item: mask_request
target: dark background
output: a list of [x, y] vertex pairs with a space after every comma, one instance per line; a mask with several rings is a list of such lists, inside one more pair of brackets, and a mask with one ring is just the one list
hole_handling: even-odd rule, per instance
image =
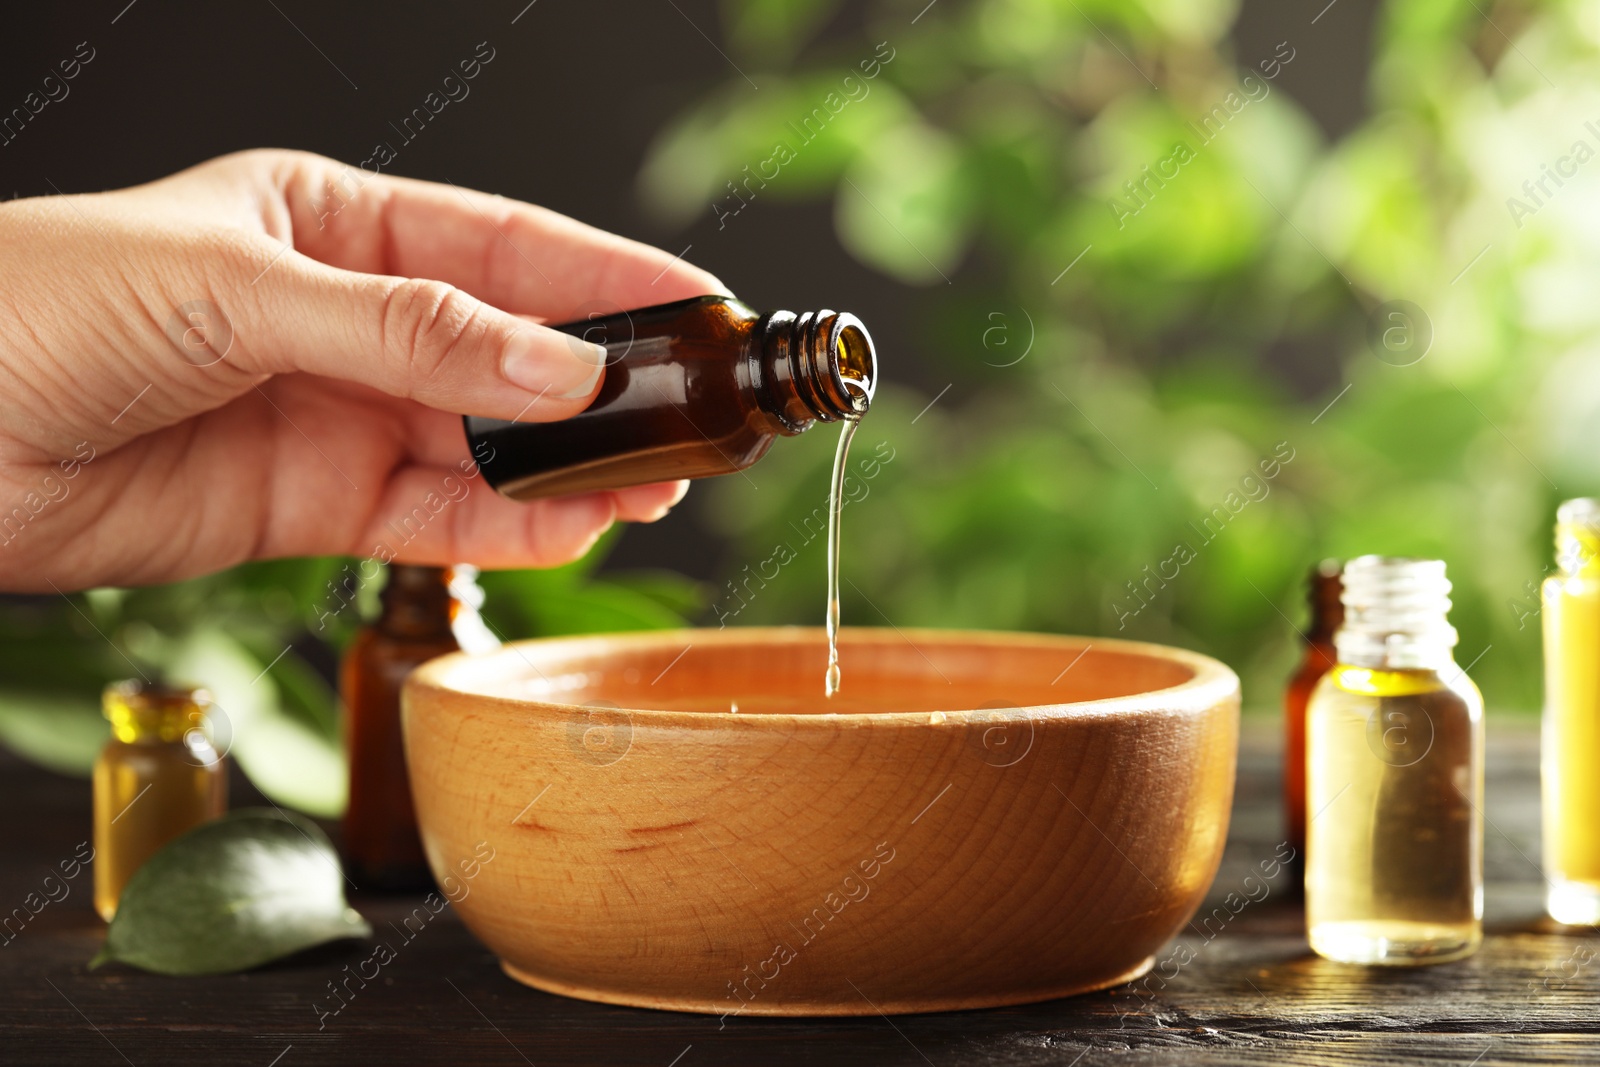
[[[7, 113], [84, 40], [96, 51], [63, 99], [46, 106], [0, 153], [0, 193], [14, 197], [110, 189], [147, 181], [226, 152], [255, 147], [297, 147], [357, 164], [382, 140], [399, 149], [387, 173], [478, 188], [550, 207], [594, 225], [661, 246], [709, 269], [757, 309], [846, 309], [868, 322], [879, 348], [884, 378], [938, 391], [944, 382], [917, 356], [940, 291], [911, 289], [860, 264], [839, 247], [828, 204], [761, 200], [722, 231], [709, 209], [687, 229], [667, 228], [647, 217], [636, 194], [636, 178], [647, 147], [662, 126], [728, 76], [717, 5], [709, 0], [544, 0], [465, 4], [386, 3], [311, 4], [300, 0], [247, 0], [227, 4], [114, 1], [8, 10], [0, 37], [0, 113]], [[1307, 48], [1277, 84], [1301, 103], [1332, 139], [1361, 119], [1374, 0], [1337, 0], [1317, 23], [1318, 47]], [[661, 524], [628, 530], [607, 567], [668, 567], [705, 580], [720, 573], [726, 549], [700, 522], [692, 498]], [[1266, 55], [1325, 0], [1308, 5], [1245, 0], [1233, 40], [1240, 56]], [[410, 143], [391, 128], [484, 40], [495, 49], [494, 61]], [[848, 6], [810, 48], [829, 51], [871, 35]], [[1285, 377], [1326, 376], [1330, 363], [1287, 351], [1272, 353]], [[962, 274], [983, 273], [984, 263], [968, 261]]]

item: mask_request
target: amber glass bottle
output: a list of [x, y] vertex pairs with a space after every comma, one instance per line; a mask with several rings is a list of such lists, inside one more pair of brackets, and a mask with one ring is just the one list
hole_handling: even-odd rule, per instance
[[103, 697], [103, 712], [110, 721], [113, 735], [99, 755], [93, 771], [95, 873], [94, 892], [96, 910], [107, 922], [114, 916], [124, 886], [139, 868], [167, 843], [191, 829], [225, 813], [227, 804], [226, 761], [214, 748], [207, 732], [211, 699], [204, 690], [130, 681], [108, 686]]
[[388, 567], [388, 580], [380, 595], [382, 610], [377, 620], [359, 630], [346, 651], [341, 668], [341, 694], [345, 708], [345, 736], [349, 766], [349, 798], [342, 829], [342, 847], [348, 873], [358, 888], [400, 891], [427, 889], [432, 883], [419, 838], [404, 754], [399, 702], [401, 685], [413, 668], [430, 659], [491, 638], [474, 637], [484, 629], [476, 611], [482, 600], [473, 567], [448, 568], [394, 564]]
[[855, 316], [831, 311], [759, 314], [733, 298], [708, 296], [590, 319], [556, 327], [608, 349], [605, 379], [594, 402], [579, 416], [553, 423], [522, 423], [468, 416], [465, 421], [468, 444], [489, 484], [516, 500], [731, 473], [756, 463], [779, 435], [798, 435], [816, 422], [858, 417], [868, 409], [877, 379], [875, 352], [867, 330]]
[[1343, 622], [1341, 566], [1338, 560], [1324, 560], [1310, 571], [1307, 588], [1311, 625], [1304, 633], [1304, 657], [1289, 683], [1285, 693], [1284, 799], [1287, 841], [1295, 852], [1289, 867], [1298, 877], [1303, 877], [1306, 824], [1306, 800], [1305, 715], [1311, 694], [1322, 677], [1335, 663], [1334, 635]]

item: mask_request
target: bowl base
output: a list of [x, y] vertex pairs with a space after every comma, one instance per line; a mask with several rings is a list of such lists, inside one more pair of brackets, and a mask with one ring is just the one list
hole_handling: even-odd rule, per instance
[[917, 997], [871, 1003], [865, 998], [751, 1002], [732, 1007], [726, 999], [714, 1002], [696, 998], [630, 993], [567, 983], [534, 974], [501, 960], [502, 971], [516, 981], [544, 992], [596, 1002], [659, 1010], [722, 1016], [752, 1015], [798, 1017], [896, 1015], [983, 1009], [1038, 1003], [1103, 990], [1134, 981], [1150, 970], [1156, 957], [1150, 956], [1125, 972], [1100, 980], [1068, 985], [1048, 990], [1017, 990], [987, 995], [944, 997]]

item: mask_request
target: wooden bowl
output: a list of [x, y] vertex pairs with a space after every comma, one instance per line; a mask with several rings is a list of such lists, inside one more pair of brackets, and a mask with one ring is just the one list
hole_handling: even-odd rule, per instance
[[568, 638], [514, 643], [486, 656], [446, 655], [419, 668], [404, 686], [405, 740], [422, 838], [442, 893], [513, 978], [546, 991], [609, 1003], [728, 1015], [856, 1015], [935, 1011], [1027, 1003], [1113, 986], [1138, 977], [1195, 911], [1216, 873], [1226, 835], [1235, 770], [1239, 689], [1235, 673], [1209, 657], [1155, 645], [1060, 636], [854, 629], [841, 634], [842, 692], [824, 698], [825, 637], [813, 628], [738, 629]]

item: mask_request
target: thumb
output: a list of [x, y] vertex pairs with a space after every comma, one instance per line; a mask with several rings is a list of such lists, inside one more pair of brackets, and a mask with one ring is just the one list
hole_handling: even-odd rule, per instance
[[449, 284], [433, 280], [367, 274], [331, 267], [292, 251], [248, 287], [245, 298], [235, 303], [244, 318], [234, 324], [238, 351], [227, 358], [247, 370], [268, 373], [299, 371], [360, 383], [449, 412], [546, 422], [582, 412], [598, 391], [606, 360], [606, 348], [499, 310]]

